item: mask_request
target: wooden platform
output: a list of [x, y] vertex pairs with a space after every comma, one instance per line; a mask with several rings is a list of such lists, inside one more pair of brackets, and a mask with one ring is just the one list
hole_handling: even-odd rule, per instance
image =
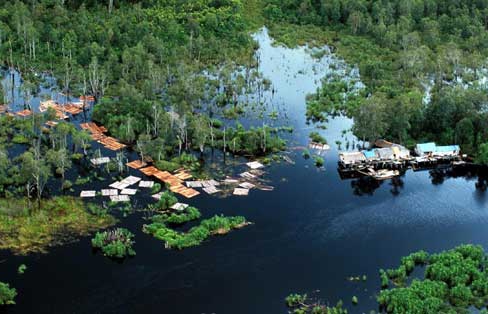
[[108, 130], [103, 126], [99, 126], [92, 122], [87, 123], [81, 123], [80, 126], [81, 128], [90, 132], [92, 139], [102, 144], [106, 148], [115, 151], [122, 149], [126, 147], [126, 145], [121, 143], [116, 139], [112, 137], [108, 136], [104, 134]]
[[26, 117], [31, 115], [32, 113], [32, 111], [25, 109], [27, 110], [19, 111], [21, 112], [16, 112], [16, 115], [23, 117]]
[[144, 167], [148, 165], [146, 163], [139, 160], [134, 160], [134, 161], [126, 163], [127, 166], [134, 169], [139, 169]]
[[[149, 166], [149, 167], [138, 169], [143, 173], [148, 176], [153, 176], [161, 181], [166, 183], [170, 185], [170, 190], [175, 193], [182, 195], [188, 198], [191, 198], [200, 194], [201, 193], [191, 188], [189, 188], [183, 185], [184, 180], [183, 177], [191, 178], [191, 175], [183, 170], [174, 175], [167, 171], [161, 171], [153, 166]], [[176, 177], [179, 173], [180, 177]]]
[[82, 101], [84, 100], [93, 102], [94, 100], [95, 102], [95, 97], [91, 95], [82, 95], [78, 98]]
[[54, 109], [56, 113], [56, 118], [62, 120], [63, 120], [70, 118], [66, 115], [66, 111], [67, 112], [73, 115], [77, 115], [83, 111], [79, 108], [71, 104], [64, 105], [64, 106], [57, 103], [53, 100], [46, 100], [48, 101], [41, 102], [39, 108], [40, 112], [45, 112], [50, 108]]

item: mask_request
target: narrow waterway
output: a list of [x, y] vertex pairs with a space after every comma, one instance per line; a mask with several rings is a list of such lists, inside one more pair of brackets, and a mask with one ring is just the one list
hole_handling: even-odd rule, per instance
[[[188, 202], [201, 209], [205, 218], [221, 212], [226, 215], [243, 215], [256, 224], [221, 237], [212, 237], [201, 246], [180, 251], [165, 250], [163, 243], [140, 231], [144, 222], [141, 213], [134, 213], [119, 223], [136, 234], [136, 256], [119, 264], [91, 251], [90, 236], [72, 244], [54, 248], [46, 255], [13, 256], [8, 252], [0, 252], [1, 279], [18, 289], [17, 305], [0, 310], [7, 313], [243, 313], [286, 313], [284, 298], [292, 292], [307, 293], [320, 289], [319, 296], [334, 305], [341, 298], [352, 314], [376, 310], [375, 294], [380, 286], [378, 269], [396, 266], [401, 256], [420, 249], [435, 251], [449, 248], [462, 243], [477, 243], [488, 247], [488, 198], [482, 187], [483, 179], [466, 171], [447, 170], [408, 172], [399, 178], [382, 182], [367, 179], [341, 180], [337, 171], [337, 140], [345, 141], [341, 131], [350, 129], [351, 121], [344, 118], [331, 119], [322, 133], [331, 143], [332, 149], [323, 155], [326, 163], [323, 169], [317, 169], [311, 160], [302, 159], [301, 150], [294, 150], [289, 154], [296, 164], [280, 163], [266, 167], [266, 176], [276, 188], [273, 192], [253, 190], [248, 197], [229, 197], [223, 199], [202, 194]], [[287, 117], [295, 129], [290, 141], [291, 146], [304, 146], [313, 126], [305, 122], [305, 95], [316, 90], [321, 78], [331, 71], [343, 71], [345, 76], [357, 78], [358, 72], [349, 69], [331, 54], [315, 60], [305, 48], [293, 49], [273, 46], [267, 32], [263, 30], [254, 36], [259, 43], [260, 72], [272, 82], [275, 92], [269, 91], [264, 95], [271, 106]], [[348, 282], [347, 276], [367, 275], [367, 282]], [[29, 267], [21, 277], [15, 271], [22, 262]], [[138, 201], [141, 206], [151, 198], [143, 193]], [[354, 294], [359, 298], [359, 304], [353, 307], [349, 301]], [[346, 137], [352, 141], [352, 136], [347, 132]]]

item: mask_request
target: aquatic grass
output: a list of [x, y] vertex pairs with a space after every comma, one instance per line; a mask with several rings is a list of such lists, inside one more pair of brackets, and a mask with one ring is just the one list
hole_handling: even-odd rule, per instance
[[101, 216], [90, 213], [82, 201], [71, 197], [62, 197], [44, 200], [40, 209], [31, 211], [28, 200], [24, 199], [0, 199], [0, 249], [8, 249], [17, 254], [23, 255], [35, 252], [46, 253], [48, 247], [62, 244], [73, 240], [73, 237], [78, 236], [86, 235], [95, 230], [109, 226], [115, 223], [115, 218], [109, 215], [105, 215]]
[[295, 293], [288, 295], [285, 299], [285, 303], [287, 307], [291, 310], [289, 313], [300, 314], [348, 314], [347, 310], [342, 308], [344, 302], [339, 301], [336, 306], [331, 307], [325, 305], [319, 300], [315, 297], [311, 297], [306, 294], [300, 294]]

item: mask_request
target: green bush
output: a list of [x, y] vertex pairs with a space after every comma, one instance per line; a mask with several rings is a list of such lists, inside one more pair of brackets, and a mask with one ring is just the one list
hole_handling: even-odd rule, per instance
[[28, 267], [24, 264], [20, 264], [22, 265], [19, 265], [18, 270], [18, 274], [24, 274], [27, 268]]
[[0, 305], [10, 305], [15, 304], [14, 300], [17, 295], [17, 293], [15, 288], [10, 288], [9, 284], [4, 283], [0, 281]]
[[166, 210], [178, 202], [178, 200], [174, 194], [170, 191], [166, 191], [164, 192], [163, 192], [159, 201], [155, 204], [155, 208], [158, 210]]
[[101, 232], [97, 232], [95, 236], [92, 240], [92, 246], [95, 248], [101, 249], [104, 255], [110, 257], [119, 258], [123, 258], [127, 256], [133, 256], [136, 254], [133, 248], [134, 241], [133, 240], [134, 236], [131, 232], [126, 229], [122, 228], [118, 228], [113, 230]]
[[180, 168], [180, 165], [177, 163], [173, 163], [175, 162], [161, 160], [156, 162], [156, 166], [159, 170], [172, 172]]
[[241, 227], [246, 223], [246, 219], [242, 216], [232, 217], [217, 216], [217, 215], [209, 219], [203, 220], [199, 225], [192, 228], [187, 232], [179, 232], [169, 228], [161, 221], [157, 221], [143, 227], [143, 231], [146, 233], [151, 234], [158, 239], [164, 241], [167, 248], [183, 249], [186, 248], [199, 245], [212, 234], [223, 234], [228, 232], [233, 229]]
[[161, 187], [162, 188], [160, 183], [154, 183], [153, 187], [151, 189], [151, 193], [154, 194], [155, 194], [161, 191]]
[[322, 144], [327, 144], [327, 140], [317, 132], [312, 132], [309, 134], [309, 138], [314, 142]]
[[12, 139], [12, 143], [17, 144], [27, 144], [29, 143], [29, 139], [25, 136], [22, 134], [15, 134], [13, 138]]
[[152, 217], [152, 221], [167, 224], [175, 224], [173, 225], [182, 224], [194, 220], [201, 218], [201, 213], [197, 208], [189, 206], [182, 212], [164, 213], [160, 215], [156, 215]]
[[324, 159], [322, 157], [315, 155], [313, 157], [314, 162], [317, 167], [322, 167], [324, 164]]

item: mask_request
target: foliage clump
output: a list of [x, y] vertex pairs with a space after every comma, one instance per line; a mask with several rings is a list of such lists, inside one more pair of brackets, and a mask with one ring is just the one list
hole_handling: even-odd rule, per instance
[[317, 167], [322, 167], [324, 165], [324, 161], [323, 157], [317, 156], [319, 155], [314, 155], [313, 158], [314, 162]]
[[17, 292], [15, 288], [10, 288], [9, 284], [1, 282], [0, 283], [0, 305], [11, 305], [16, 304], [14, 300], [17, 295]]
[[[462, 313], [467, 312], [469, 308], [473, 307], [486, 309], [486, 302], [488, 298], [488, 276], [486, 269], [488, 259], [482, 247], [474, 245], [462, 245], [453, 249], [430, 255], [424, 251], [416, 252], [402, 258], [400, 266], [396, 269], [390, 269], [386, 271], [380, 270], [381, 283], [385, 289], [391, 282], [394, 286], [393, 288], [382, 290], [378, 297], [379, 304], [387, 313]], [[408, 285], [408, 280], [414, 269], [419, 266], [425, 266], [424, 275], [419, 278], [413, 278]]]
[[165, 223], [159, 222], [154, 222], [148, 225], [144, 225], [143, 230], [145, 232], [152, 235], [158, 239], [164, 241], [167, 248], [183, 249], [186, 248], [199, 245], [211, 235], [220, 234], [225, 234], [234, 229], [241, 228], [248, 224], [249, 224], [243, 216], [230, 217], [220, 216], [217, 215], [209, 219], [203, 220], [198, 226], [192, 227], [188, 232], [179, 232], [167, 227]]
[[97, 232], [95, 236], [91, 241], [94, 248], [101, 249], [104, 255], [109, 257], [116, 258], [123, 258], [129, 256], [133, 256], [137, 254], [133, 248], [134, 241], [133, 240], [134, 236], [129, 230], [122, 228], [117, 228], [117, 229], [101, 232]]
[[309, 137], [313, 142], [323, 144], [327, 144], [327, 140], [317, 132], [311, 132], [309, 135]]
[[174, 194], [170, 191], [166, 191], [162, 193], [160, 198], [158, 202], [154, 205], [154, 209], [162, 211], [169, 209], [172, 206], [178, 202], [178, 200]]
[[152, 217], [152, 221], [167, 224], [176, 225], [183, 224], [190, 221], [198, 219], [201, 217], [201, 213], [196, 207], [189, 206], [180, 212], [163, 213]]
[[287, 306], [291, 311], [291, 313], [298, 314], [347, 314], [347, 310], [342, 308], [343, 304], [342, 301], [339, 301], [336, 306], [330, 307], [323, 304], [315, 298], [313, 298], [306, 294], [295, 294], [291, 294], [285, 298], [285, 302]]

